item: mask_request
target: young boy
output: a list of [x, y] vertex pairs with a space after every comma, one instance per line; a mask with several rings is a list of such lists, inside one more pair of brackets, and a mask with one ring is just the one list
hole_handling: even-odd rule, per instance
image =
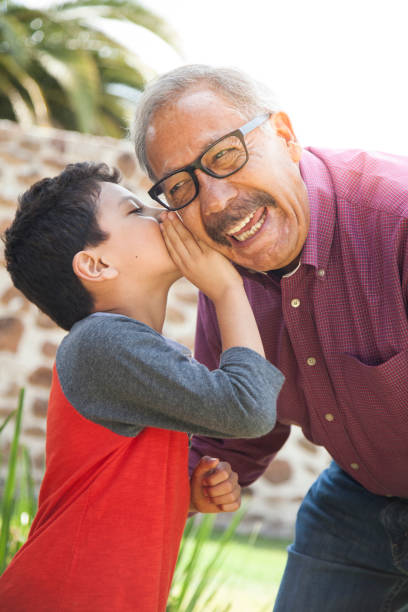
[[[265, 359], [261, 339], [239, 275], [227, 260], [194, 238], [172, 212], [158, 225], [159, 210], [144, 207], [130, 192], [118, 184], [118, 173], [101, 164], [71, 164], [57, 177], [38, 182], [22, 196], [14, 221], [5, 234], [6, 264], [16, 287], [59, 325], [69, 331], [57, 353], [47, 419], [46, 470], [39, 497], [39, 508], [27, 540], [0, 579], [0, 609], [16, 612], [151, 612], [164, 611], [181, 537], [189, 508], [190, 490], [187, 473], [188, 433], [221, 437], [259, 437], [274, 427], [276, 398], [283, 381], [281, 373]], [[219, 369], [211, 372], [193, 359], [186, 348], [161, 336], [168, 290], [183, 273], [215, 303], [223, 347]], [[230, 511], [238, 508], [239, 486], [228, 465], [206, 458], [192, 476], [190, 509], [205, 512]]]

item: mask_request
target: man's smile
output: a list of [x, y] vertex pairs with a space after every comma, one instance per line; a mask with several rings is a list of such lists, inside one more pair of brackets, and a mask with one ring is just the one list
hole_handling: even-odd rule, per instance
[[266, 218], [267, 211], [264, 207], [252, 212], [239, 222], [226, 233], [236, 240], [242, 242], [255, 235], [261, 228]]
[[204, 220], [205, 229], [209, 237], [221, 246], [232, 247], [245, 243], [256, 236], [262, 228], [268, 215], [268, 208], [276, 208], [277, 204], [274, 198], [268, 194], [260, 190], [252, 190], [240, 196], [239, 200], [232, 204], [225, 210]]

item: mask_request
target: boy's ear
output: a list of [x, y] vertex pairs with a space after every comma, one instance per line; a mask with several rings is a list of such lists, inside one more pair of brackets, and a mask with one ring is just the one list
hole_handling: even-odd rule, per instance
[[102, 260], [97, 254], [92, 251], [81, 251], [76, 253], [72, 261], [73, 271], [81, 280], [89, 282], [99, 282], [107, 280], [112, 280], [118, 276], [118, 272], [117, 269]]

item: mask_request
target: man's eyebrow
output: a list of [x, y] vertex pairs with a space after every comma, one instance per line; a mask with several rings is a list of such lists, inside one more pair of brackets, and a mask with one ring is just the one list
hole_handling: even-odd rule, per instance
[[168, 169], [165, 173], [161, 178], [155, 180], [163, 180], [174, 172], [181, 170], [187, 167], [193, 163], [209, 148], [215, 143], [219, 140], [223, 138], [229, 134], [225, 134], [221, 136], [209, 138], [209, 139], [201, 148], [197, 156], [189, 163], [182, 166], [175, 167]]

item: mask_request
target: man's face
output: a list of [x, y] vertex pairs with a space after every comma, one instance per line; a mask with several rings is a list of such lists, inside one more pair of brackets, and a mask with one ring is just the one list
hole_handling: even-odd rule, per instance
[[[283, 268], [295, 261], [300, 253], [307, 235], [309, 224], [309, 207], [306, 189], [299, 172], [298, 163], [300, 149], [292, 132], [289, 120], [282, 112], [274, 115], [261, 127], [257, 128], [244, 137], [250, 156], [245, 166], [235, 174], [223, 179], [214, 178], [197, 169], [196, 174], [199, 184], [199, 193], [195, 200], [179, 212], [186, 226], [197, 236], [241, 266], [260, 271]], [[244, 125], [250, 118], [245, 117], [226, 100], [205, 87], [188, 90], [178, 99], [156, 113], [147, 132], [146, 142], [148, 158], [157, 179], [161, 179], [170, 172], [191, 163], [213, 142], [224, 135]]]

